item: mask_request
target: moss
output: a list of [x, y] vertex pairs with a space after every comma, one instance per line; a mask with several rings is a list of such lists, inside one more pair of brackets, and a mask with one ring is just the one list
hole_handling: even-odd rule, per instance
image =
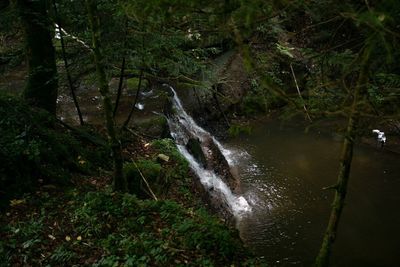
[[[139, 83], [139, 78], [133, 77], [135, 78], [131, 78], [127, 79], [127, 82], [128, 90], [132, 90], [136, 91], [138, 87]], [[146, 79], [142, 79], [141, 84], [141, 88], [147, 88], [149, 84], [147, 80]]]
[[142, 132], [146, 133], [148, 135], [156, 137], [165, 137], [168, 133], [168, 126], [166, 118], [164, 116], [156, 115], [154, 116], [153, 116], [148, 119], [139, 121], [138, 119], [135, 123], [135, 126]]
[[128, 184], [129, 192], [133, 193], [142, 198], [150, 196], [145, 192], [148, 192], [148, 189], [145, 183], [144, 184], [142, 174], [152, 188], [152, 190], [157, 189], [157, 194], [160, 191], [164, 182], [162, 179], [165, 175], [161, 165], [152, 160], [144, 160], [139, 160], [134, 163], [125, 163], [123, 169], [125, 177], [126, 176]]
[[228, 134], [232, 137], [236, 137], [242, 134], [250, 135], [252, 131], [252, 130], [251, 126], [245, 125], [236, 124], [232, 124], [228, 130]]

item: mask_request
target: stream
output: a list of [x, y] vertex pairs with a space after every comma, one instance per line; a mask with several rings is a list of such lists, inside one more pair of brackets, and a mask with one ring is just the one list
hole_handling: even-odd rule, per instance
[[[244, 192], [253, 210], [239, 220], [238, 227], [244, 242], [258, 255], [263, 256], [273, 266], [310, 266], [318, 252], [329, 216], [333, 194], [332, 190], [322, 190], [322, 188], [334, 184], [337, 176], [341, 146], [341, 140], [334, 136], [312, 132], [305, 134], [304, 128], [288, 126], [282, 127], [277, 123], [268, 123], [255, 127], [254, 133], [250, 136], [232, 139], [227, 145], [233, 148], [246, 150], [249, 154], [238, 162]], [[331, 261], [333, 266], [400, 266], [400, 245], [400, 215], [398, 207], [400, 203], [400, 174], [399, 155], [374, 147], [359, 145], [355, 149], [345, 208], [340, 223]]]
[[[304, 127], [282, 126], [278, 122], [259, 123], [254, 127], [251, 135], [234, 138], [222, 143], [218, 142], [209, 132], [199, 126], [186, 112], [174, 89], [170, 88], [174, 95], [173, 103], [176, 114], [168, 120], [172, 134], [182, 155], [187, 159], [203, 185], [207, 189], [229, 208], [237, 219], [237, 227], [245, 244], [258, 255], [263, 257], [272, 266], [310, 266], [318, 252], [329, 217], [330, 207], [333, 197], [333, 191], [321, 189], [336, 182], [342, 141], [337, 136], [315, 132], [304, 134]], [[355, 150], [347, 198], [332, 256], [332, 266], [370, 267], [391, 266], [400, 266], [400, 255], [398, 251], [400, 247], [400, 215], [398, 207], [400, 203], [400, 174], [399, 155], [374, 146], [358, 145]], [[188, 133], [202, 140], [209, 138], [215, 143], [230, 165], [237, 167], [241, 181], [241, 194], [233, 193], [213, 170], [202, 167], [187, 150], [185, 146], [188, 140]], [[103, 121], [98, 110], [101, 104], [96, 90], [91, 97], [84, 97], [90, 102], [82, 106], [92, 107], [84, 112], [90, 122]], [[161, 110], [163, 105], [159, 99], [151, 96], [146, 101], [146, 106], [137, 119], [152, 115], [152, 110]], [[60, 106], [66, 105], [70, 109], [62, 109], [61, 115], [76, 117], [72, 102], [61, 99]], [[122, 99], [120, 114], [127, 114], [133, 93]]]

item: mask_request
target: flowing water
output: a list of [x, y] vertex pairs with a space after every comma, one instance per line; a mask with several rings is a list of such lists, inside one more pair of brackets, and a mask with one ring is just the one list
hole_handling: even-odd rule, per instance
[[[168, 121], [173, 136], [181, 153], [185, 157], [205, 188], [214, 190], [210, 194], [218, 193], [221, 201], [226, 202], [231, 211], [238, 219], [238, 226], [242, 238], [248, 246], [260, 256], [264, 256], [271, 266], [310, 266], [319, 248], [326, 225], [328, 221], [333, 192], [320, 189], [333, 184], [336, 180], [341, 143], [336, 137], [315, 133], [304, 134], [302, 127], [282, 128], [278, 125], [269, 123], [264, 126], [259, 125], [251, 136], [234, 139], [223, 145], [197, 124], [185, 110], [174, 90], [170, 88], [174, 94], [173, 105], [176, 112]], [[399, 156], [374, 147], [358, 146], [355, 152], [348, 194], [342, 219], [339, 226], [339, 235], [334, 247], [332, 262], [334, 266], [400, 266], [400, 214], [398, 206], [400, 202], [400, 173]], [[243, 195], [235, 195], [213, 170], [204, 169], [185, 148], [189, 135], [200, 138], [212, 138], [230, 164], [239, 166]], [[92, 97], [83, 97], [92, 101], [82, 106], [95, 107], [84, 111], [90, 121], [103, 121], [96, 107], [101, 104], [96, 90]], [[127, 113], [132, 102], [128, 95], [121, 103], [121, 114]], [[69, 108], [63, 113], [75, 115], [73, 105], [68, 101], [60, 101]], [[155, 105], [147, 101], [145, 111], [148, 105], [157, 107], [161, 112], [162, 106], [155, 98]]]
[[[252, 136], [233, 139], [228, 145], [240, 149], [246, 149], [248, 156], [238, 161], [244, 193], [252, 207], [252, 212], [243, 217], [238, 225], [242, 238], [249, 247], [268, 261], [273, 266], [310, 266], [318, 251], [329, 216], [330, 206], [333, 196], [332, 190], [322, 190], [322, 188], [334, 184], [337, 176], [341, 142], [338, 138], [313, 132], [305, 134], [301, 127], [282, 128], [278, 125], [269, 123], [258, 128]], [[346, 204], [339, 227], [339, 234], [333, 250], [332, 266], [400, 266], [400, 171], [399, 156], [378, 148], [360, 145], [356, 146]]]
[[219, 194], [221, 197], [221, 201], [225, 202], [236, 217], [240, 217], [251, 210], [251, 209], [246, 199], [242, 196], [234, 195], [230, 189], [214, 171], [204, 168], [188, 151], [185, 146], [187, 143], [190, 137], [197, 137], [202, 143], [207, 138], [211, 138], [221, 151], [228, 162], [232, 165], [233, 161], [232, 152], [226, 148], [209, 133], [198, 125], [193, 119], [185, 110], [177, 94], [173, 88], [167, 85], [163, 86], [168, 86], [173, 94], [172, 104], [174, 109], [174, 112], [168, 120], [169, 128], [170, 126], [171, 135], [174, 139], [180, 152], [188, 161], [192, 169], [199, 178], [201, 183], [206, 189], [210, 190], [212, 194]]

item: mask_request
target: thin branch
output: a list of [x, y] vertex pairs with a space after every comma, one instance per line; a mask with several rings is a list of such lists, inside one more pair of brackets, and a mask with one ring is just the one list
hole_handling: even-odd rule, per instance
[[122, 127], [122, 129], [127, 127], [130, 121], [137, 104], [140, 93], [141, 85], [143, 77], [143, 71], [141, 68], [139, 79], [138, 85], [135, 97], [134, 102], [132, 106], [129, 114], [127, 118]]
[[154, 199], [154, 200], [158, 201], [157, 197], [156, 196], [152, 190], [149, 184], [141, 171], [134, 160], [132, 159], [133, 164], [134, 164], [138, 171], [141, 177], [145, 183], [151, 195]]
[[322, 190], [333, 190], [331, 189], [336, 190], [338, 189], [338, 184], [335, 184], [330, 186], [324, 187], [323, 186]]
[[312, 120], [310, 116], [306, 107], [305, 102], [301, 94], [298, 84], [295, 74], [292, 64], [293, 63], [290, 63], [290, 67], [291, 71], [296, 87], [299, 97], [302, 102], [303, 106], [303, 108], [310, 122], [312, 122]]
[[57, 26], [59, 33], [60, 40], [61, 44], [63, 61], [64, 61], [65, 69], [67, 77], [67, 79], [70, 89], [74, 104], [78, 114], [79, 120], [81, 125], [85, 124], [84, 123], [82, 115], [75, 91], [75, 89], [69, 69], [68, 61], [67, 59], [65, 46], [64, 39], [64, 33], [65, 31], [61, 28], [60, 24], [60, 20], [56, 4], [56, 0], [53, 0], [53, 6], [55, 15], [57, 22], [56, 26]]

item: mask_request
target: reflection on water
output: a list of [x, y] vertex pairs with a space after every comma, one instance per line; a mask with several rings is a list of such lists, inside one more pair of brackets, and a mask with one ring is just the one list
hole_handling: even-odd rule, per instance
[[[231, 146], [246, 150], [251, 155], [238, 162], [241, 172], [243, 188], [247, 195], [246, 197], [253, 206], [253, 213], [241, 221], [238, 226], [243, 239], [257, 254], [262, 255], [274, 266], [310, 266], [318, 250], [328, 221], [333, 192], [321, 189], [336, 182], [341, 142], [335, 138], [314, 133], [304, 134], [301, 128], [281, 129], [276, 125], [269, 124], [249, 137], [231, 140]], [[338, 240], [335, 244], [332, 261], [332, 266], [400, 266], [400, 257], [398, 250], [400, 246], [400, 214], [397, 207], [400, 202], [400, 173], [399, 156], [371, 147], [359, 146], [355, 150], [347, 201], [339, 228]]]

